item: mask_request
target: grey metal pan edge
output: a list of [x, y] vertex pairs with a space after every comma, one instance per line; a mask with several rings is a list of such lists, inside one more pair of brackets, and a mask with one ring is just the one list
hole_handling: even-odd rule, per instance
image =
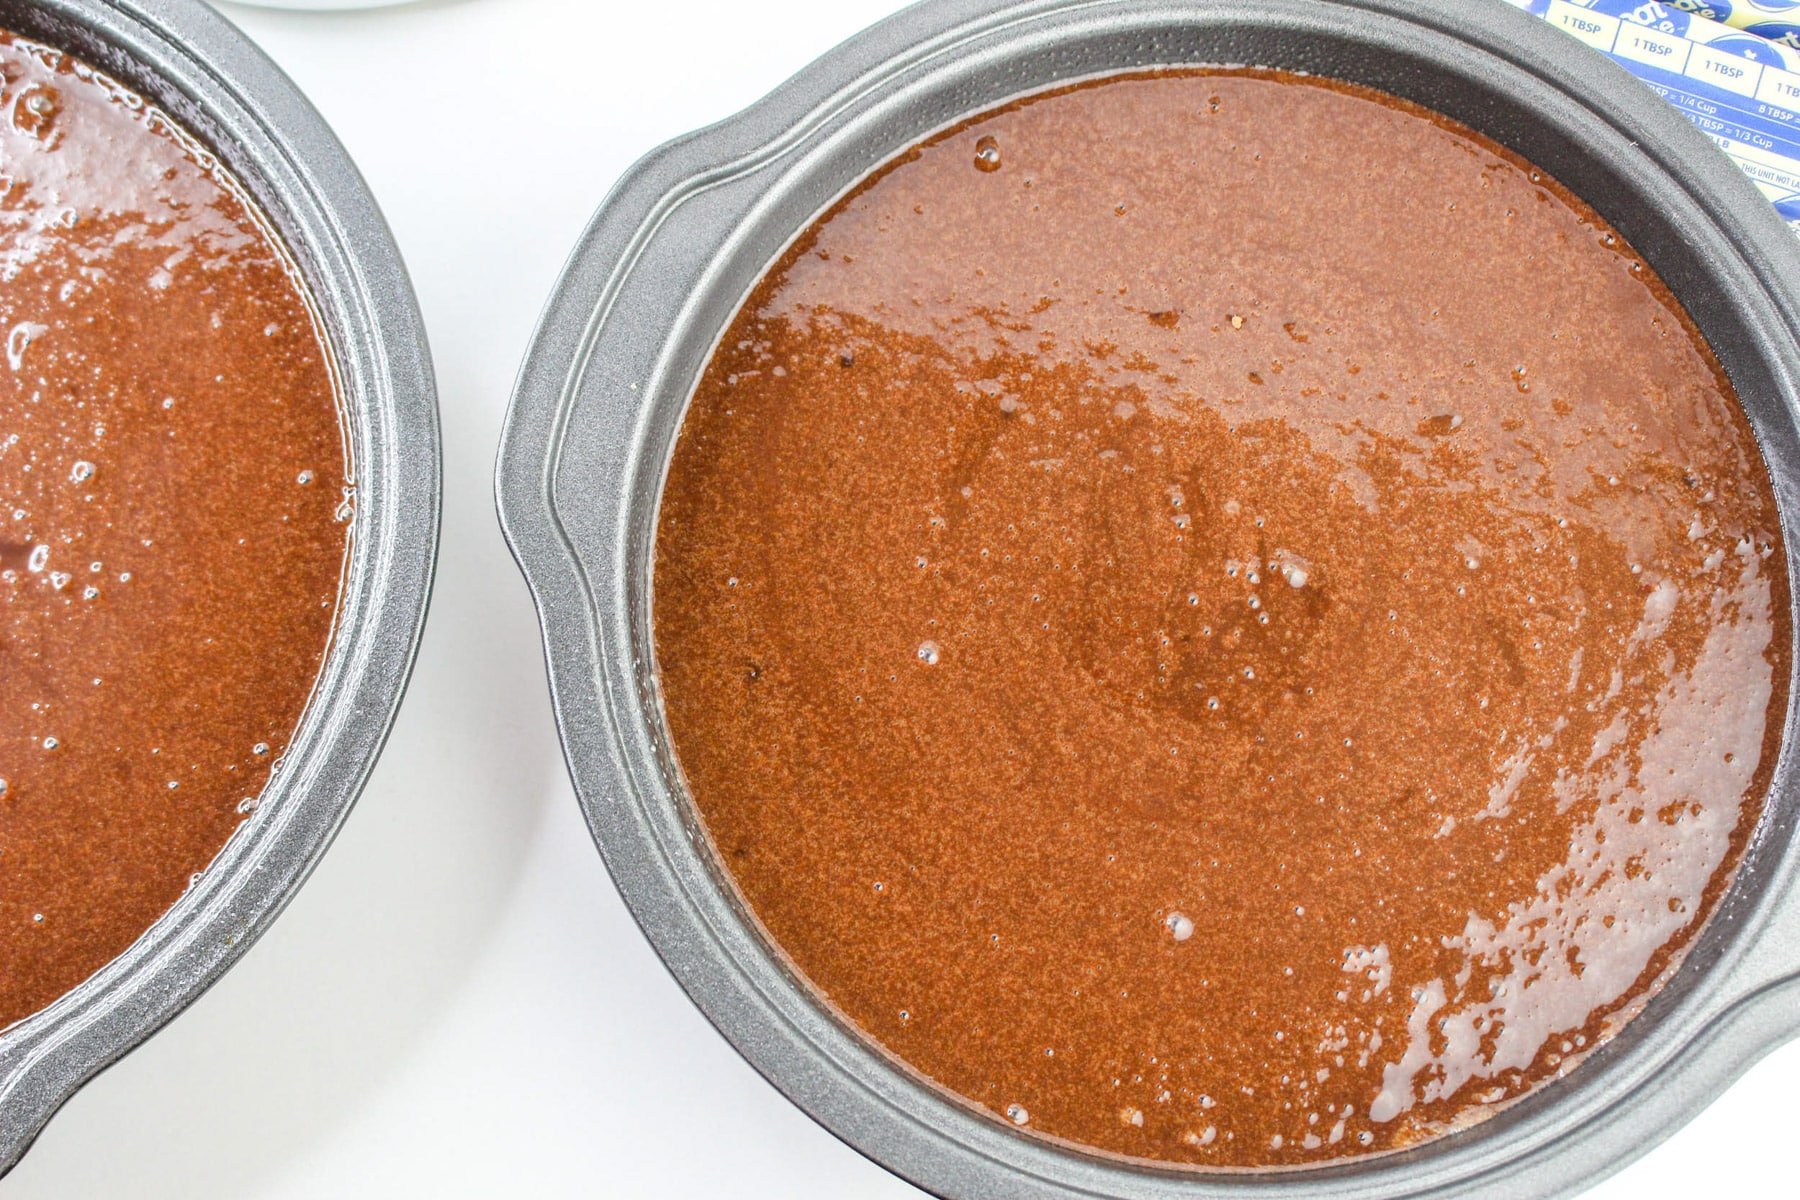
[[496, 471], [500, 518], [540, 610], [559, 727], [581, 805], [615, 882], [652, 944], [689, 995], [758, 1071], [837, 1136], [896, 1173], [943, 1197], [1545, 1197], [1572, 1193], [1638, 1156], [1690, 1117], [1766, 1050], [1800, 1031], [1800, 909], [1793, 706], [1768, 810], [1732, 888], [1674, 976], [1642, 1013], [1570, 1075], [1478, 1126], [1404, 1153], [1304, 1171], [1196, 1174], [1101, 1159], [1019, 1135], [917, 1080], [837, 1020], [779, 963], [715, 872], [663, 733], [649, 638], [649, 554], [661, 479], [683, 407], [714, 341], [761, 270], [830, 201], [894, 153], [959, 117], [1058, 81], [1153, 64], [1237, 62], [1311, 70], [1380, 86], [1455, 116], [1521, 151], [1590, 200], [1643, 251], [1696, 317], [1733, 375], [1770, 465], [1791, 546], [1799, 529], [1800, 247], [1754, 189], [1707, 140], [1640, 83], [1576, 42], [1495, 0], [1189, 0], [942, 0], [912, 7], [833, 50], [750, 110], [649, 153], [613, 189], [576, 247], [521, 369]]
[[324, 121], [273, 63], [201, 0], [0, 0], [0, 25], [67, 50], [104, 69], [173, 115], [213, 148], [277, 226], [311, 287], [340, 367], [357, 481], [352, 549], [334, 644], [290, 748], [261, 805], [182, 900], [117, 959], [55, 1004], [0, 1033], [0, 1173], [15, 1164], [53, 1113], [79, 1086], [159, 1028], [215, 981], [266, 929], [324, 852], [373, 767], [405, 687], [424, 620], [436, 551], [440, 494], [438, 415], [428, 348], [411, 286], [385, 222], [366, 186]]

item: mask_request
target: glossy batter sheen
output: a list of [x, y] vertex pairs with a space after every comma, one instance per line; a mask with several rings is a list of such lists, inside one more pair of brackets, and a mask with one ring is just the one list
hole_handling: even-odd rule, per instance
[[176, 901], [250, 811], [296, 724], [325, 652], [336, 606], [350, 511], [335, 384], [315, 322], [285, 256], [234, 184], [164, 116], [74, 59], [0, 33], [0, 333], [6, 343], [0, 398], [0, 1027], [42, 1008], [117, 955]]
[[1789, 631], [1776, 506], [1748, 425], [1708, 349], [1638, 258], [1593, 213], [1499, 147], [1421, 111], [1362, 91], [1277, 74], [1192, 73], [1107, 81], [1012, 105], [933, 139], [890, 166], [814, 226], [754, 291], [707, 368], [681, 432], [662, 502], [653, 609], [661, 684], [679, 760], [717, 852], [775, 943], [835, 1007], [920, 1073], [1018, 1127], [1118, 1154], [1209, 1165], [1298, 1164], [1394, 1148], [1475, 1118], [1566, 1070], [1646, 994], [1708, 911], [1761, 807], [1785, 702]]

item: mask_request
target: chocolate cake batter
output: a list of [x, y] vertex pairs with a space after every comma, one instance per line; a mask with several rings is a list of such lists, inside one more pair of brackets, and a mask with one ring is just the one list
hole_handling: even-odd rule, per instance
[[281, 756], [316, 677], [334, 619], [350, 514], [345, 451], [332, 372], [316, 321], [287, 258], [241, 191], [191, 138], [138, 97], [58, 51], [0, 32], [0, 334], [7, 346], [0, 382], [0, 1027], [41, 1009], [118, 954], [177, 900], [245, 818]]
[[1775, 500], [1746, 420], [1707, 346], [1639, 257], [1592, 211], [1498, 145], [1421, 110], [1362, 90], [1279, 74], [1228, 71], [1115, 79], [1016, 103], [935, 137], [883, 170], [813, 226], [755, 289], [705, 370], [675, 450], [659, 518], [654, 615], [660, 682], [679, 761], [718, 855], [772, 939], [829, 1002], [917, 1072], [1020, 1128], [1121, 1155], [1218, 1166], [1301, 1164], [1394, 1148], [1475, 1119], [1566, 1070], [1643, 1000], [1710, 909], [1761, 809], [1787, 696], [1788, 603]]

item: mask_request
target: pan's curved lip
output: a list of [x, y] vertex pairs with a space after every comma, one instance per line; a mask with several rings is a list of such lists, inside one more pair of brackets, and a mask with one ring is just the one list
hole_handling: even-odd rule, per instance
[[325, 122], [274, 63], [202, 0], [0, 0], [0, 25], [74, 52], [167, 109], [212, 147], [280, 228], [300, 264], [326, 324], [341, 377], [356, 473], [352, 544], [334, 641], [301, 724], [259, 806], [181, 901], [118, 958], [48, 1008], [0, 1032], [0, 1174], [15, 1164], [52, 1114], [81, 1084], [161, 1027], [214, 982], [272, 922], [327, 848], [372, 768], [403, 694], [421, 635], [436, 556], [441, 485], [438, 413], [429, 353], [414, 294], [394, 241], [368, 188]]
[[[614, 325], [642, 319], [617, 303], [685, 206], [747, 176], [822, 137], [842, 114], [936, 61], [1050, 21], [1129, 12], [1147, 20], [1252, 21], [1269, 14], [1312, 14], [1453, 41], [1538, 84], [1537, 102], [1583, 113], [1672, 177], [1700, 209], [1719, 215], [1706, 253], [1730, 256], [1767, 291], [1766, 332], [1789, 423], [1800, 374], [1800, 245], [1750, 183], [1667, 103], [1589, 48], [1506, 4], [1445, 0], [929, 0], [843, 43], [745, 112], [654, 150], [625, 173], [584, 231], [546, 308], [518, 378], [496, 468], [499, 519], [539, 610], [558, 725], [580, 804], [614, 880], [648, 939], [695, 1003], [756, 1069], [836, 1136], [897, 1174], [943, 1197], [1380, 1196], [1564, 1195], [1626, 1164], [1687, 1120], [1759, 1056], [1800, 1028], [1800, 901], [1788, 827], [1758, 831], [1771, 856], [1767, 880], [1730, 913], [1720, 953], [1685, 997], [1657, 997], [1659, 1045], [1637, 1045], [1606, 1086], [1535, 1095], [1471, 1134], [1446, 1137], [1420, 1150], [1305, 1171], [1199, 1175], [1107, 1162], [1056, 1150], [977, 1117], [910, 1078], [818, 1009], [700, 877], [662, 794], [673, 786], [651, 759], [645, 712], [656, 704], [634, 682], [633, 614], [622, 592], [629, 545], [618, 499], [645, 465], [640, 443], [646, 399], [663, 381], [657, 368], [611, 360], [596, 351]], [[618, 439], [564, 459], [575, 400], [582, 388], [606, 388], [604, 429]], [[1792, 480], [1776, 480], [1791, 547], [1800, 498]], [[1796, 720], [1791, 703], [1778, 786], [1793, 779]], [[557, 491], [571, 462], [580, 468], [581, 505], [577, 513]], [[667, 330], [680, 326], [693, 296], [668, 296]], [[654, 336], [630, 327], [618, 342]], [[1772, 957], [1784, 937], [1796, 948]]]

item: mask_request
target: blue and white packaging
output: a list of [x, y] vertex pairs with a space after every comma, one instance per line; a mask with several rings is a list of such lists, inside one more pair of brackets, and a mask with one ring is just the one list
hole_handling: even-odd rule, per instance
[[1668, 0], [1670, 6], [1704, 18], [1752, 33], [1800, 51], [1800, 0]]
[[1800, 0], [1509, 0], [1613, 58], [1663, 96], [1715, 142], [1752, 179], [1800, 236]]

